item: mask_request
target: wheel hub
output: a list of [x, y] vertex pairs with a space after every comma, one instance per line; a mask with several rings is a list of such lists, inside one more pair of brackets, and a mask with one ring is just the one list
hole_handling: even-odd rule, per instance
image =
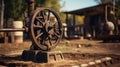
[[44, 27], [46, 29], [44, 29], [46, 33], [50, 34], [49, 35], [53, 33], [53, 31], [52, 33], [53, 28], [52, 24], [51, 24], [48, 22], [47, 21]]

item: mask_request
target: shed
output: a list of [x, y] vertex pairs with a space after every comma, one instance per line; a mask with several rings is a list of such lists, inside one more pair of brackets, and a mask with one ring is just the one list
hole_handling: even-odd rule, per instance
[[[74, 32], [76, 27], [76, 23], [75, 16], [80, 15], [80, 16], [84, 16], [85, 18], [84, 17], [84, 22], [83, 27], [84, 27], [83, 31], [78, 31], [83, 33], [82, 36], [87, 37], [88, 33], [89, 34], [94, 38], [96, 38], [98, 36], [102, 35], [103, 31], [103, 26], [101, 25], [108, 21], [110, 21], [114, 23], [115, 23], [115, 19], [114, 18], [115, 14], [114, 10], [115, 12], [115, 8], [113, 4], [101, 4], [99, 5], [98, 5], [86, 8], [74, 10], [72, 11], [63, 12], [66, 14], [66, 22], [68, 30], [67, 32], [70, 37], [71, 33], [70, 35], [71, 29], [72, 28], [73, 29], [72, 32]], [[73, 21], [71, 22], [69, 22], [68, 18], [68, 14], [71, 14], [73, 17]]]

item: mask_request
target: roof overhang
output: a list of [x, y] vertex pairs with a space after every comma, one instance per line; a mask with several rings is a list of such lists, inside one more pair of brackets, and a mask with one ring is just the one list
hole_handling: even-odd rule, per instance
[[65, 12], [64, 13], [68, 14], [81, 15], [87, 15], [91, 13], [93, 14], [96, 13], [94, 14], [99, 13], [103, 13], [105, 10], [105, 6], [107, 5], [107, 7], [113, 8], [113, 5], [112, 4], [101, 4], [99, 5], [90, 7], [76, 10]]

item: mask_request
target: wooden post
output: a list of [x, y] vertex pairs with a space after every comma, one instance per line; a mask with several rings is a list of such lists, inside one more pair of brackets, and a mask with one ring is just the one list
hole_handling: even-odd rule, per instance
[[14, 33], [15, 32], [10, 32], [11, 34], [11, 43], [14, 43], [15, 42]]
[[[2, 1], [1, 4], [1, 11], [0, 24], [0, 28], [3, 28], [4, 18], [4, 8], [5, 4], [4, 6], [4, 0], [0, 0]], [[4, 37], [4, 43], [7, 44], [8, 43], [8, 39], [7, 32], [5, 32]]]
[[67, 32], [68, 38], [69, 36], [69, 29], [68, 26], [69, 28], [68, 18], [68, 14], [66, 12], [66, 22]]
[[[73, 23], [72, 21], [73, 25], [73, 32], [76, 32], [75, 31], [76, 26], [75, 28], [76, 22], [76, 17], [77, 16], [73, 15]], [[73, 33], [73, 34], [74, 34], [75, 33]]]
[[33, 15], [34, 11], [34, 0], [26, 0], [28, 4], [28, 16], [30, 19], [31, 15]]
[[1, 19], [0, 24], [0, 28], [3, 28], [4, 16], [4, 0], [2, 0], [1, 11]]
[[7, 32], [5, 32], [4, 37], [4, 43], [7, 44], [8, 44], [8, 39]]
[[68, 14], [66, 12], [66, 23], [68, 27]]
[[108, 16], [107, 18], [108, 14], [107, 5], [105, 7], [105, 21], [107, 24], [108, 20]]
[[73, 15], [73, 24], [74, 28], [76, 24], [76, 17], [77, 16]]

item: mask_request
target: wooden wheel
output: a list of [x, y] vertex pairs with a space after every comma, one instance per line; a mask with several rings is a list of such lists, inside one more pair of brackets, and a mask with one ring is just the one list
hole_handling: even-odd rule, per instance
[[30, 31], [32, 42], [34, 43], [33, 45], [37, 47], [39, 49], [45, 51], [51, 50], [52, 49], [56, 47], [59, 42], [62, 36], [62, 26], [61, 21], [58, 15], [54, 10], [46, 8], [39, 8], [41, 9], [37, 9], [33, 15], [30, 22], [30, 26], [28, 27], [30, 27]]

